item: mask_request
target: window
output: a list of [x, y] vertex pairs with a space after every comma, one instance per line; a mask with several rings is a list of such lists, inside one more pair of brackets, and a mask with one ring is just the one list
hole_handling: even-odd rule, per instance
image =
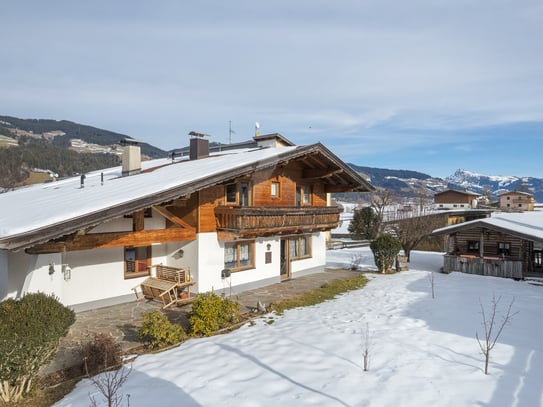
[[311, 257], [311, 236], [299, 236], [301, 237], [289, 238], [289, 252], [290, 258], [294, 260], [299, 259], [307, 258]]
[[480, 242], [478, 241], [468, 241], [468, 252], [478, 252], [480, 247]]
[[498, 254], [503, 255], [510, 255], [511, 253], [511, 244], [507, 242], [498, 242]]
[[249, 205], [249, 182], [239, 182], [241, 183], [230, 184], [226, 185], [226, 204], [245, 206]]
[[133, 278], [138, 277], [145, 276], [150, 274], [151, 256], [151, 249], [150, 245], [145, 247], [126, 247], [124, 251], [124, 260], [125, 268], [124, 272], [125, 278]]
[[303, 193], [303, 199], [302, 204], [305, 205], [310, 205], [311, 203], [311, 187], [306, 185], [302, 187]]
[[226, 186], [226, 202], [229, 204], [236, 204], [237, 202], [237, 184], [229, 184], [227, 185]]
[[280, 183], [278, 182], [272, 182], [271, 185], [270, 193], [272, 198], [278, 198], [280, 195]]
[[234, 272], [254, 268], [254, 241], [240, 241], [242, 242], [225, 243], [224, 266]]

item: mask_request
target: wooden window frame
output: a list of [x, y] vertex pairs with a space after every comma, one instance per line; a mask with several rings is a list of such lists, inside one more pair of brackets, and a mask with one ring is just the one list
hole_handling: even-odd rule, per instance
[[497, 252], [499, 255], [510, 256], [511, 254], [511, 243], [509, 242], [498, 242], [497, 245]]
[[302, 185], [302, 196], [301, 200], [302, 202], [302, 206], [310, 206], [312, 203], [312, 187], [309, 185]]
[[[233, 206], [238, 206], [243, 205], [240, 198], [241, 194], [241, 184], [247, 184], [247, 202], [245, 206], [250, 206], [252, 200], [251, 193], [252, 191], [250, 182], [241, 180], [233, 183], [229, 183], [225, 185], [225, 201], [226, 205]], [[234, 200], [228, 200], [232, 196], [232, 192], [236, 195]], [[235, 191], [229, 191], [229, 187], [235, 189]]]
[[[237, 205], [238, 201], [238, 187], [237, 183], [231, 183], [225, 185], [225, 201], [226, 205]], [[234, 195], [234, 200], [229, 200], [230, 195], [231, 197], [232, 191], [229, 191], [229, 187], [233, 187], [235, 190], [233, 191]]]
[[272, 181], [270, 185], [270, 195], [272, 199], [276, 199], [280, 198], [281, 190], [281, 186], [280, 182], [276, 181]]
[[[255, 240], [241, 240], [239, 241], [229, 242], [225, 243], [225, 252], [224, 267], [230, 269], [231, 272], [236, 272], [248, 270], [255, 268]], [[249, 244], [250, 264], [244, 265], [240, 265], [241, 251], [241, 246], [245, 244]], [[230, 247], [234, 247], [236, 252], [236, 264], [234, 267], [226, 262], [226, 250]]]
[[480, 250], [480, 242], [475, 240], [472, 240], [467, 242], [467, 251], [470, 252], [477, 252], [477, 254]]
[[[289, 242], [290, 258], [292, 261], [301, 260], [305, 259], [312, 258], [312, 235], [301, 235], [297, 236], [288, 238]], [[301, 252], [302, 242], [304, 239], [307, 243], [307, 253], [303, 254], [298, 254]], [[292, 249], [291, 242], [295, 242], [295, 253], [292, 253]]]
[[[146, 246], [134, 247], [130, 246], [124, 248], [124, 256], [123, 260], [124, 266], [124, 278], [129, 279], [143, 277], [150, 275], [152, 252], [151, 246]], [[137, 258], [138, 253], [138, 249], [146, 249], [145, 259], [141, 258]], [[127, 260], [127, 252], [131, 252], [129, 251], [134, 251], [134, 260]], [[134, 263], [135, 271], [129, 271], [130, 267], [129, 261], [131, 261]], [[145, 270], [139, 270], [139, 269], [145, 260]]]

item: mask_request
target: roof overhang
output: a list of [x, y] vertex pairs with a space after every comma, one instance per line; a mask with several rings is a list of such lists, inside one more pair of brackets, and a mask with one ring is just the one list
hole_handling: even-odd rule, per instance
[[[334, 170], [334, 174], [322, 174], [321, 179], [327, 188], [327, 192], [344, 192], [348, 191], [369, 192], [376, 190], [373, 186], [320, 143], [298, 147], [262, 160], [257, 161], [201, 179], [190, 181], [154, 194], [143, 196], [133, 200], [127, 201], [76, 217], [22, 233], [8, 236], [0, 239], [0, 249], [19, 250], [73, 233], [86, 228], [93, 227], [104, 222], [182, 197], [221, 183], [244, 176], [250, 175], [258, 171], [284, 165], [293, 160], [299, 160], [312, 156], [311, 160]], [[205, 160], [213, 158], [209, 157]]]

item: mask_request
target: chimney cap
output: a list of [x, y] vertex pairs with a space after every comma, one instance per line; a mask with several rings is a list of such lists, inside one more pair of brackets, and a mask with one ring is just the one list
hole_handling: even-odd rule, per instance
[[190, 136], [195, 137], [203, 138], [204, 137], [211, 137], [211, 135], [203, 133], [192, 131], [190, 131], [189, 134]]
[[144, 141], [130, 138], [124, 138], [120, 140], [120, 144], [124, 146], [127, 145], [137, 145], [143, 143], [144, 143]]

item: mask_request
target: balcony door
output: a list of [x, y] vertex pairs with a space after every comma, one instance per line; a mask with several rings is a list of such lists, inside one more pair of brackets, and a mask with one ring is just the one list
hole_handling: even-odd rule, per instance
[[281, 239], [280, 246], [280, 275], [281, 281], [291, 279], [291, 265], [289, 247], [289, 239]]

